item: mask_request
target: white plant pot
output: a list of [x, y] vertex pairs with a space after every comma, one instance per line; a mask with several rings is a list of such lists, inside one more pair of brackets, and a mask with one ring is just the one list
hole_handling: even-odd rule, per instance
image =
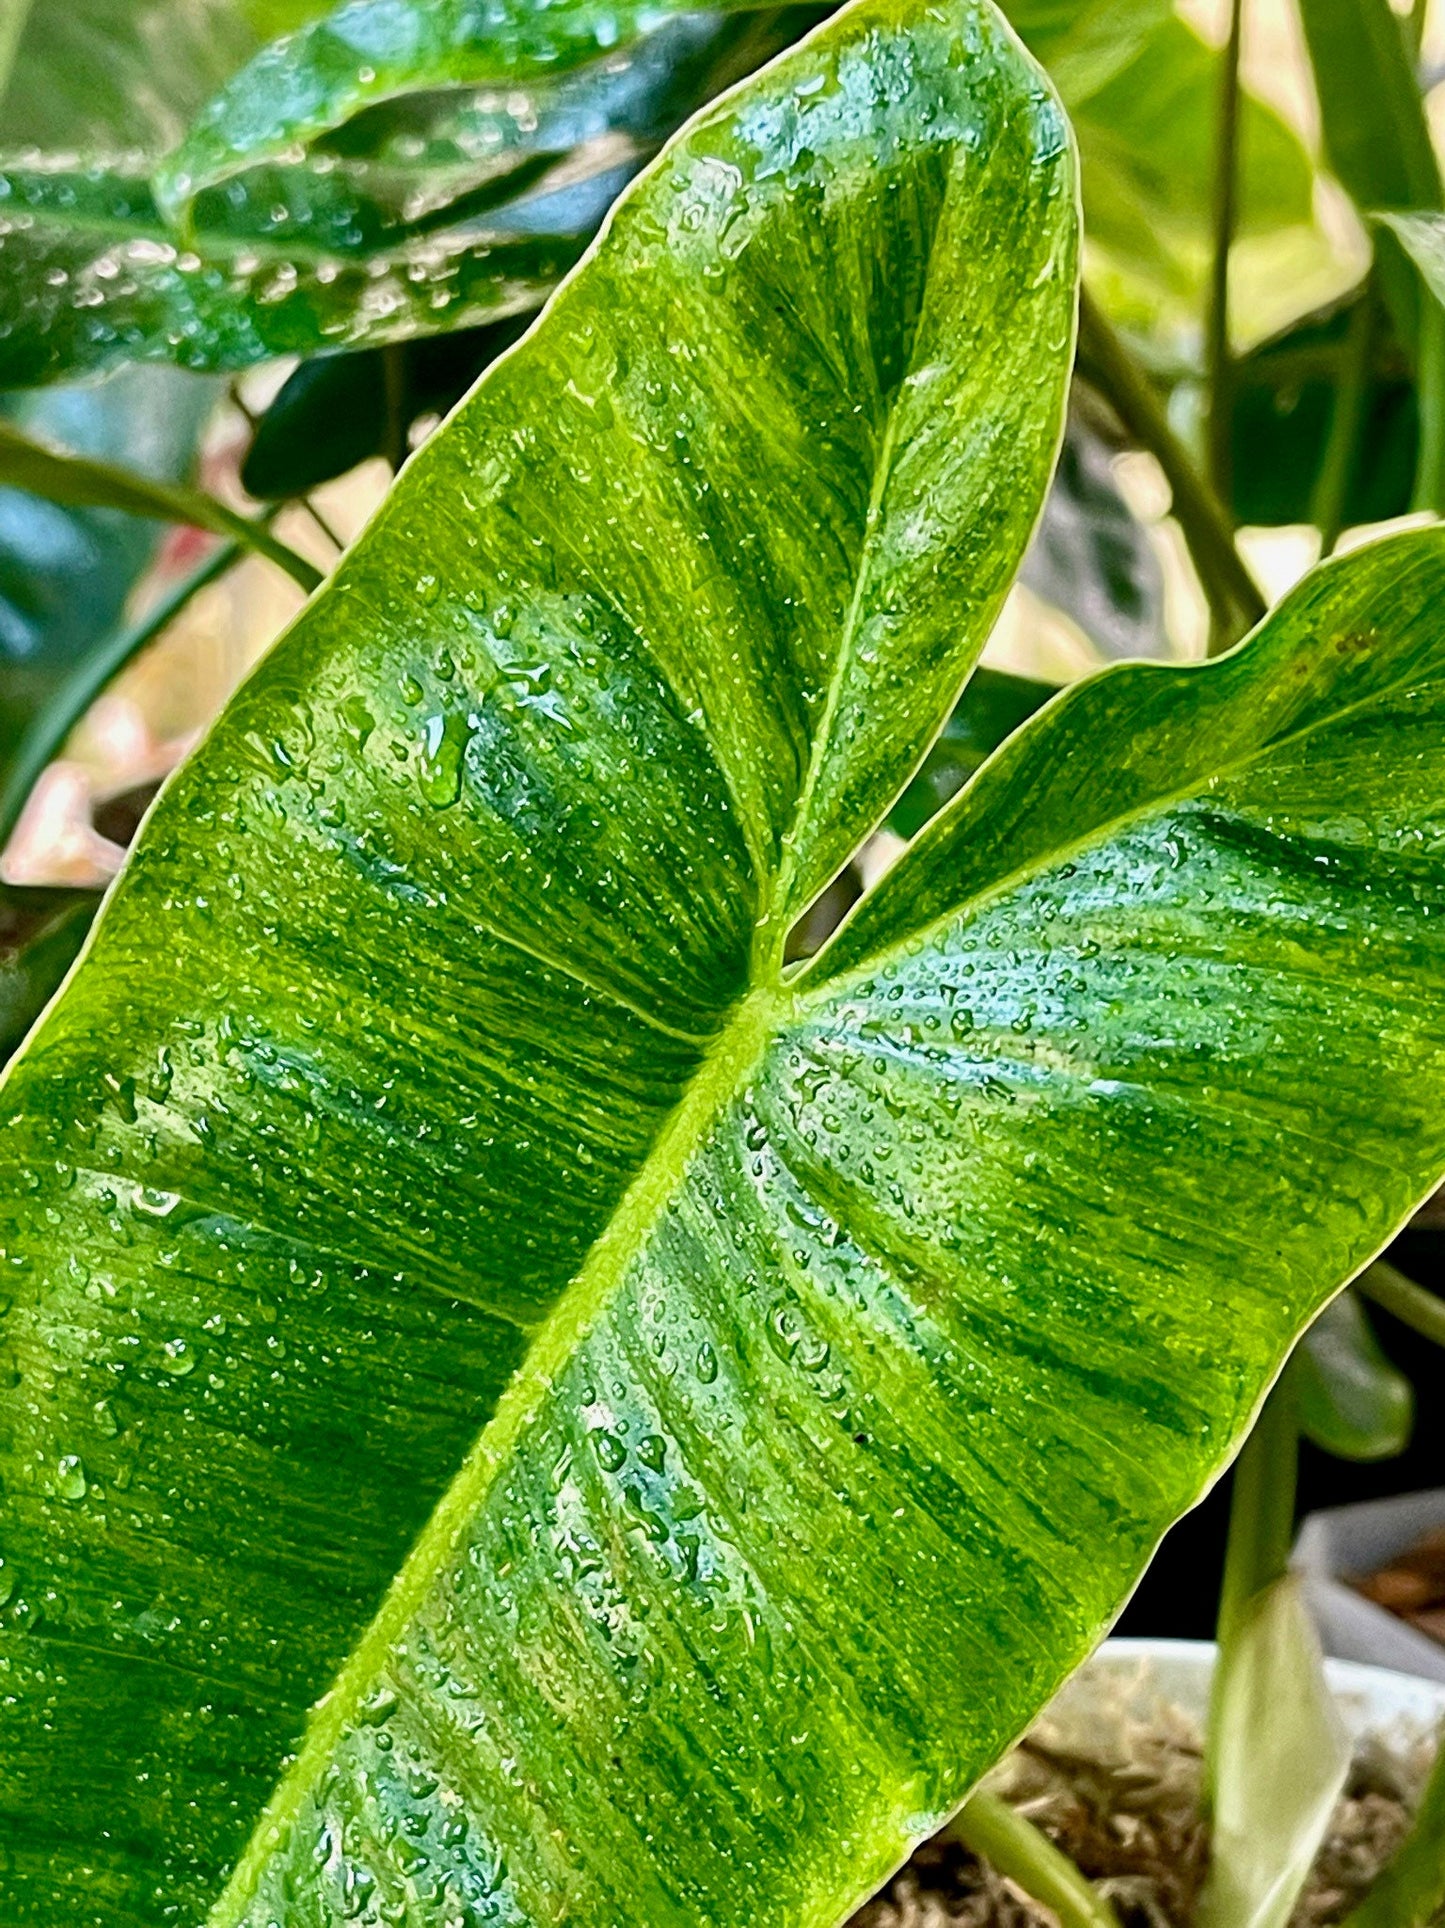
[[[1216, 1651], [1213, 1643], [1141, 1638], [1110, 1638], [1059, 1693], [1043, 1718], [1067, 1734], [1074, 1731], [1086, 1745], [1099, 1737], [1101, 1724], [1118, 1729], [1124, 1716], [1146, 1722], [1160, 1708], [1172, 1708], [1203, 1730]], [[1413, 1799], [1430, 1764], [1445, 1717], [1445, 1683], [1393, 1670], [1334, 1658], [1326, 1660], [1326, 1676], [1357, 1757], [1367, 1756], [1389, 1772], [1404, 1797]]]
[[1445, 1488], [1314, 1512], [1304, 1519], [1290, 1564], [1301, 1577], [1305, 1597], [1327, 1655], [1388, 1668], [1445, 1684], [1445, 1647], [1358, 1593], [1346, 1583], [1346, 1576], [1367, 1574], [1410, 1546], [1431, 1528], [1445, 1527]]

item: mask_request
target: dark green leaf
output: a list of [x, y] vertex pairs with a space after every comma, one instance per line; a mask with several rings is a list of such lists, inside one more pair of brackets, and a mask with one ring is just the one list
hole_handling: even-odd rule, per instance
[[[1234, 373], [1231, 470], [1234, 513], [1239, 523], [1257, 525], [1301, 524], [1313, 520], [1315, 491], [1327, 443], [1346, 339], [1359, 296], [1304, 318], [1239, 359]], [[1343, 504], [1345, 526], [1385, 520], [1403, 513], [1409, 506], [1418, 446], [1418, 424], [1414, 388], [1406, 359], [1390, 339], [1378, 342], [1365, 402], [1361, 440]]]
[[1300, 9], [1321, 107], [1322, 140], [1329, 166], [1361, 210], [1434, 208], [1440, 206], [1441, 180], [1426, 119], [1415, 62], [1406, 41], [1407, 24], [1385, 0], [1300, 0]]
[[[1327, 162], [1363, 215], [1382, 210], [1430, 210], [1442, 208], [1442, 186], [1414, 60], [1406, 41], [1407, 25], [1386, 0], [1301, 0], [1300, 10], [1321, 109], [1322, 135]], [[1401, 336], [1413, 354], [1418, 346], [1417, 288], [1393, 235], [1386, 232], [1378, 236], [1377, 255], [1382, 287]]]
[[31, 890], [0, 886], [0, 1063], [8, 1059], [57, 988], [83, 942], [99, 902], [96, 894]]
[[[243, 486], [259, 500], [297, 496], [348, 470], [365, 459], [387, 453], [392, 439], [392, 396], [383, 351], [375, 350], [346, 355], [322, 356], [302, 363], [287, 380], [259, 424], [242, 470]], [[523, 314], [481, 329], [405, 344], [401, 350], [400, 393], [394, 400], [406, 425], [427, 414], [448, 412], [496, 356], [517, 340], [532, 318]]]
[[[492, 1410], [539, 1321], [560, 1335], [578, 1309], [568, 1281], [634, 1246], [626, 1227], [764, 1034], [749, 976], [774, 985], [786, 932], [889, 806], [983, 645], [1042, 500], [1067, 390], [1075, 280], [1074, 175], [1063, 118], [996, 15], [881, 3], [850, 13], [698, 123], [618, 211], [596, 256], [411, 465], [311, 619], [276, 648], [157, 807], [83, 971], [9, 1074], [4, 1147], [40, 1184], [6, 1183], [6, 1347], [36, 1394], [0, 1402], [5, 1574], [0, 1914], [108, 1927], [204, 1914], [289, 1749]], [[835, 1917], [967, 1777], [989, 1737], [953, 1741], [865, 1668], [834, 1716], [799, 1672], [783, 1581], [753, 1576], [747, 1541], [773, 1510], [766, 1462], [726, 1427], [734, 1499], [671, 1490], [685, 1463], [621, 1408], [629, 1462], [617, 1484], [620, 1432], [574, 1451], [582, 1593], [556, 1601], [608, 1677], [554, 1680], [589, 1758], [569, 1869], [483, 1812], [482, 1788], [514, 1789], [485, 1735], [443, 1841], [469, 1908], [485, 1884], [524, 1893], [529, 1917], [573, 1893], [575, 1920], [676, 1922]], [[896, 1477], [883, 1382], [832, 1392], [817, 1345], [779, 1304], [756, 1410], [797, 1392], [864, 1482]], [[742, 1360], [679, 1300], [646, 1341], [667, 1382], [728, 1403]], [[671, 1693], [737, 1709], [730, 1740], [698, 1727], [719, 1798], [657, 1752]], [[686, 1617], [655, 1609], [656, 1643], [605, 1565], [638, 1554]], [[345, 1870], [317, 1873], [306, 1832], [307, 1886], [287, 1916], [344, 1913]], [[861, 1606], [895, 1544], [897, 1495], [855, 1574]], [[629, 1497], [597, 1546], [584, 1514], [604, 1490]], [[748, 1508], [746, 1540], [728, 1553], [714, 1534], [736, 1502]], [[845, 1508], [818, 1577], [866, 1531]], [[779, 1733], [777, 1790], [742, 1791]], [[635, 1829], [642, 1825], [696, 1868], [672, 1876]], [[512, 1649], [554, 1668], [541, 1623]], [[418, 1801], [437, 1793], [393, 1731]], [[389, 1860], [372, 1894], [390, 1910], [401, 1892]], [[865, 1774], [837, 1770], [838, 1719]], [[682, 1669], [677, 1639], [704, 1641], [700, 1667]], [[816, 1829], [769, 1823], [803, 1801]], [[746, 1685], [773, 1654], [772, 1699]], [[366, 1690], [382, 1744], [389, 1699]], [[1052, 1663], [1009, 1691], [1031, 1701]], [[447, 1701], [470, 1728], [482, 1703]]]
[[1404, 1451], [1413, 1428], [1414, 1398], [1410, 1381], [1390, 1363], [1381, 1349], [1364, 1308], [1354, 1292], [1344, 1292], [1323, 1311], [1302, 1340], [1293, 1369], [1301, 1430], [1317, 1445], [1340, 1458], [1367, 1461], [1389, 1457]]
[[1043, 518], [1024, 563], [1021, 580], [1034, 592], [1071, 618], [1106, 658], [1167, 656], [1171, 651], [1165, 621], [1163, 572], [1148, 533], [1121, 497], [1112, 473], [1112, 450], [1076, 411], [1071, 417]]
[[890, 814], [889, 827], [905, 838], [912, 838], [932, 816], [964, 786], [996, 748], [1058, 690], [1048, 683], [989, 669], [979, 669], [974, 673], [940, 735]]
[[[118, 622], [133, 584], [153, 558], [161, 535], [156, 524], [102, 508], [65, 508], [15, 489], [0, 489], [0, 788], [8, 778], [17, 748], [41, 707], [86, 655]], [[178, 482], [190, 469], [198, 433], [215, 395], [211, 385], [162, 369], [122, 372], [101, 384], [5, 398], [0, 409], [8, 423], [94, 459], [127, 462], [136, 472], [162, 482]]]
[[565, 0], [543, 9], [525, 0], [345, 0], [332, 13], [303, 25], [260, 51], [206, 103], [186, 136], [157, 169], [155, 183], [159, 204], [173, 220], [185, 216], [199, 193], [342, 126], [367, 107], [413, 93], [459, 86], [519, 87], [599, 58], [618, 45], [626, 45], [682, 7], [653, 0]]
[[577, 256], [626, 180], [689, 112], [795, 37], [815, 12], [795, 7], [763, 14], [745, 27], [712, 14], [668, 22], [636, 47], [574, 75], [486, 95], [431, 96], [368, 116], [347, 132], [349, 151], [255, 169], [198, 199], [191, 246], [182, 249], [156, 209], [146, 163], [0, 166], [0, 382], [23, 385], [125, 360], [165, 359], [202, 369], [234, 369], [271, 356], [345, 348], [461, 329], [534, 310]]
[[241, 368], [262, 359], [473, 324], [535, 306], [579, 254], [609, 199], [536, 212], [563, 216], [562, 232], [498, 228], [423, 235], [392, 250], [346, 254], [293, 247], [289, 241], [201, 235], [192, 250], [179, 249], [160, 221], [145, 182], [92, 168], [82, 175], [12, 168], [0, 173], [0, 205], [15, 211], [0, 217], [0, 383], [20, 386], [130, 360], [170, 360], [197, 370]]

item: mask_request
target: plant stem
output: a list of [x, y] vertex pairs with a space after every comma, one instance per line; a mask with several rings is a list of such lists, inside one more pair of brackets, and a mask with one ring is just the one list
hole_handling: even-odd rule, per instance
[[1222, 1649], [1230, 1644], [1252, 1599], [1286, 1572], [1292, 1542], [1298, 1454], [1298, 1433], [1295, 1389], [1288, 1365], [1267, 1398], [1235, 1466], [1223, 1581], [1218, 1614], [1218, 1639]]
[[1423, 36], [1429, 4], [1429, 0], [1413, 0], [1407, 25], [1413, 50], [1418, 60], [1423, 40]]
[[1411, 506], [1413, 510], [1437, 511], [1445, 501], [1445, 311], [1431, 290], [1421, 285], [1417, 347], [1417, 386], [1419, 417], [1419, 442]]
[[1218, 498], [1174, 432], [1149, 381], [1086, 289], [1081, 296], [1079, 348], [1080, 369], [1105, 396], [1134, 442], [1155, 456], [1171, 490], [1172, 512], [1183, 533], [1218, 629], [1232, 640], [1263, 618], [1266, 604], [1236, 548], [1230, 520]]
[[1064, 1928], [1120, 1928], [1119, 1919], [1112, 1905], [1036, 1826], [994, 1794], [976, 1790], [950, 1825], [949, 1833], [1057, 1915]]
[[180, 613], [198, 591], [217, 579], [244, 554], [238, 541], [220, 544], [211, 555], [140, 620], [117, 631], [80, 664], [50, 698], [30, 726], [18, 750], [0, 800], [0, 850], [7, 844], [37, 778], [64, 744], [72, 729], [115, 675]]
[[1375, 329], [1375, 289], [1371, 275], [1351, 317], [1336, 380], [1328, 438], [1314, 493], [1311, 516], [1321, 530], [1321, 559], [1333, 553], [1344, 526], [1349, 489], [1358, 460]]
[[1232, 369], [1229, 318], [1229, 268], [1237, 218], [1239, 99], [1243, 0], [1232, 0], [1228, 33], [1221, 71], [1216, 133], [1213, 196], [1213, 246], [1206, 337], [1205, 363], [1208, 388], [1207, 444], [1210, 482], [1221, 505], [1228, 505], [1231, 496]]
[[1422, 1928], [1435, 1917], [1445, 1900], [1445, 1744], [1438, 1746], [1436, 1757], [1406, 1837], [1359, 1904], [1344, 1919], [1343, 1928]]
[[1384, 1260], [1375, 1260], [1354, 1282], [1356, 1289], [1424, 1337], [1440, 1345], [1445, 1345], [1445, 1300], [1421, 1287]]

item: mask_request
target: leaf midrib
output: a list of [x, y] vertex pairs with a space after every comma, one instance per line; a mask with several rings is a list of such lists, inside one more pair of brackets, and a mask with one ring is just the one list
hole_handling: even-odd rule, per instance
[[259, 1819], [245, 1850], [209, 1916], [210, 1928], [238, 1928], [269, 1857], [361, 1706], [364, 1696], [484, 1500], [534, 1409], [620, 1286], [635, 1255], [682, 1182], [692, 1160], [765, 1052], [794, 1000], [777, 977], [750, 991], [712, 1042], [691, 1082], [580, 1269], [538, 1329], [527, 1355], [412, 1549], [376, 1615], [315, 1710], [300, 1749]]

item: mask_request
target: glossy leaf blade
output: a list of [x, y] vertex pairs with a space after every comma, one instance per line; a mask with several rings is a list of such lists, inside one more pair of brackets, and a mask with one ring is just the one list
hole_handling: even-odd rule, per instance
[[[1041, 78], [992, 11], [879, 4], [845, 16], [695, 126], [616, 212], [595, 256], [407, 472], [308, 619], [273, 653], [156, 812], [77, 979], [11, 1075], [6, 1149], [41, 1189], [13, 1184], [6, 1250], [31, 1266], [6, 1325], [7, 1356], [36, 1395], [2, 1408], [9, 1676], [18, 1689], [0, 1711], [0, 1798], [9, 1828], [0, 1897], [13, 1918], [152, 1925], [163, 1906], [196, 1916], [217, 1891], [312, 1700], [324, 1692], [544, 1319], [619, 1206], [762, 959], [778, 957], [796, 910], [877, 821], [938, 727], [987, 632], [1038, 511], [1060, 430], [1071, 349], [1076, 203], [1067, 129]], [[174, 965], [155, 969], [157, 903]]]
[[523, 85], [539, 76], [575, 67], [637, 37], [683, 8], [666, 0], [627, 0], [621, 8], [591, 0], [570, 0], [545, 8], [520, 0], [485, 7], [476, 0], [345, 0], [333, 12], [307, 23], [261, 50], [205, 104], [186, 136], [155, 173], [158, 201], [172, 219], [182, 216], [200, 191], [297, 146], [304, 147], [369, 107], [411, 92], [467, 85]]
[[[1432, 610], [1445, 578], [1445, 538], [1437, 532], [1363, 552], [1312, 579], [1238, 655], [1198, 670], [1132, 666], [1078, 686], [1012, 739], [802, 975], [740, 1004], [321, 1711], [214, 1923], [323, 1922], [348, 1882], [398, 1909], [419, 1882], [500, 1919], [541, 1920], [561, 1896], [574, 1920], [755, 1921], [831, 1922], [948, 1812], [1115, 1612], [1161, 1532], [1220, 1470], [1303, 1323], [1405, 1216], [1445, 1162], [1442, 871], [1432, 847], [1445, 820], [1445, 670]], [[314, 1873], [321, 1842], [335, 1848], [328, 1887]]]
[[11, 166], [0, 175], [0, 385], [29, 385], [131, 361], [166, 361], [209, 373], [241, 368], [266, 358], [397, 339], [477, 323], [535, 307], [578, 257], [612, 196], [605, 181], [600, 206], [578, 196], [562, 207], [541, 208], [535, 229], [517, 225], [422, 235], [367, 252], [304, 246], [246, 233], [202, 233], [191, 248], [181, 248], [159, 218], [145, 177], [103, 169], [77, 171]]

